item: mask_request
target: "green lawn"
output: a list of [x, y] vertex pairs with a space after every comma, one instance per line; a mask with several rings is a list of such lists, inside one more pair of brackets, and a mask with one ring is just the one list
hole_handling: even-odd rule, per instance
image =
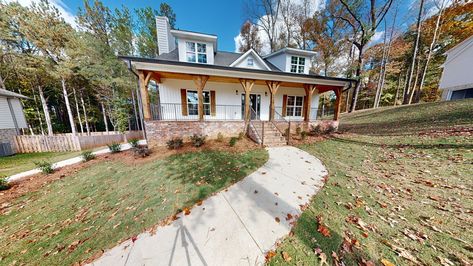
[[[370, 261], [377, 265], [390, 262], [396, 265], [451, 265], [465, 265], [473, 260], [473, 137], [472, 133], [423, 135], [412, 133], [427, 128], [445, 129], [453, 125], [473, 126], [473, 101], [469, 100], [363, 112], [347, 115], [343, 118], [341, 128], [349, 128], [350, 132], [360, 134], [340, 134], [321, 142], [304, 145], [300, 147], [322, 160], [329, 171], [329, 180], [303, 213], [293, 231], [293, 235], [284, 239], [269, 265], [319, 265], [321, 253], [325, 254], [329, 263], [334, 264], [334, 257], [348, 265], [363, 265], [362, 261]], [[394, 131], [405, 132], [410, 134], [393, 134], [384, 126], [389, 124]], [[317, 230], [325, 226], [331, 234], [325, 236]], [[451, 119], [439, 119], [447, 116], [451, 112]], [[351, 126], [361, 124], [365, 126], [357, 128]], [[419, 113], [424, 113], [425, 119], [420, 118]], [[407, 113], [416, 114], [405, 118]]]
[[268, 157], [266, 150], [258, 149], [242, 153], [232, 153], [216, 151], [205, 151], [176, 155], [135, 166], [130, 166], [118, 160], [111, 160], [92, 165], [81, 170], [77, 173], [47, 185], [41, 190], [16, 199], [8, 208], [2, 210], [0, 225], [0, 263], [7, 265], [12, 263], [30, 265], [68, 265], [87, 259], [101, 250], [113, 247], [118, 243], [142, 232], [185, 207], [190, 206], [213, 193], [239, 180], [255, 170], [267, 161]]
[[35, 163], [40, 161], [47, 160], [54, 163], [63, 160], [78, 156], [81, 152], [44, 152], [42, 153], [35, 153], [17, 154], [12, 156], [4, 157], [0, 157], [0, 176], [9, 176], [18, 173], [36, 168]]

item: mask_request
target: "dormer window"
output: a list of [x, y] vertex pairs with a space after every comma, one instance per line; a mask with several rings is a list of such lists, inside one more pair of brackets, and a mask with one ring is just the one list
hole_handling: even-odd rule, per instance
[[305, 58], [303, 57], [292, 56], [291, 59], [291, 67], [290, 72], [295, 73], [304, 73], [305, 67]]
[[187, 62], [202, 63], [207, 63], [206, 43], [187, 42], [186, 43], [186, 54]]
[[247, 61], [247, 66], [253, 67], [254, 65], [254, 59], [252, 58], [248, 58]]

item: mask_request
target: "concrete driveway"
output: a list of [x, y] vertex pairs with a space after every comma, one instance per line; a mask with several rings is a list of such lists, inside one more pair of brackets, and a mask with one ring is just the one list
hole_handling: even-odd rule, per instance
[[147, 232], [140, 234], [134, 242], [128, 240], [106, 252], [91, 265], [250, 265], [263, 265], [265, 260], [265, 253], [273, 248], [277, 240], [282, 238], [288, 234], [294, 221], [301, 212], [301, 206], [307, 203], [313, 195], [317, 193], [323, 185], [323, 178], [327, 173], [326, 169], [318, 159], [299, 149], [289, 146], [268, 148], [269, 159], [266, 164], [253, 173], [234, 185], [204, 201], [201, 206], [195, 206], [189, 215], [179, 215], [177, 220], [171, 224], [157, 229], [156, 233], [152, 235]]

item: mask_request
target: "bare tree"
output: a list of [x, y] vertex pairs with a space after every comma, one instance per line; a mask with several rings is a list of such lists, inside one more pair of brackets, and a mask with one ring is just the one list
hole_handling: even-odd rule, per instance
[[437, 41], [437, 39], [440, 33], [439, 32], [441, 21], [442, 14], [445, 7], [445, 0], [442, 0], [440, 6], [437, 6], [439, 10], [436, 21], [433, 37], [429, 47], [427, 55], [426, 60], [422, 74], [420, 83], [419, 88], [419, 93], [421, 93], [423, 88], [427, 71], [428, 67], [432, 54], [433, 51]]
[[259, 26], [266, 34], [269, 41], [270, 51], [272, 52], [276, 50], [277, 46], [278, 35], [277, 23], [280, 11], [281, 0], [249, 0], [246, 7], [246, 12], [253, 23]]
[[[415, 87], [415, 84], [412, 84], [412, 81], [414, 74], [415, 65], [417, 57], [417, 53], [419, 45], [420, 36], [421, 28], [421, 23], [424, 3], [425, 1], [424, 0], [420, 0], [420, 4], [416, 27], [416, 38], [415, 43], [413, 47], [412, 52], [411, 64], [409, 70], [408, 75], [405, 92], [403, 104], [407, 104], [411, 102]], [[412, 86], [412, 91], [411, 88], [411, 84]]]
[[258, 34], [259, 33], [258, 26], [254, 25], [250, 21], [246, 21], [242, 26], [240, 32], [241, 39], [239, 41], [239, 51], [241, 52], [245, 52], [251, 49], [255, 50], [257, 53], [261, 53], [262, 45], [262, 44], [261, 40]]
[[348, 16], [342, 15], [336, 17], [346, 22], [353, 30], [353, 36], [351, 41], [358, 51], [355, 74], [356, 82], [352, 98], [352, 102], [350, 108], [350, 112], [355, 111], [357, 101], [361, 86], [361, 77], [363, 65], [363, 56], [365, 47], [370, 41], [392, 5], [393, 0], [387, 0], [379, 6], [376, 0], [371, 0], [365, 6], [365, 3], [360, 1], [355, 1], [339, 0], [348, 13]]

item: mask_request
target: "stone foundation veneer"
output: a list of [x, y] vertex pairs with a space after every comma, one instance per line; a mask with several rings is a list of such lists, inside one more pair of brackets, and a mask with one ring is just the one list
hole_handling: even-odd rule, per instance
[[0, 129], [0, 143], [9, 142], [12, 148], [13, 152], [17, 151], [14, 143], [14, 136], [18, 135], [16, 129], [12, 128], [8, 128], [10, 129]]
[[225, 137], [238, 136], [239, 133], [244, 131], [245, 123], [244, 121], [173, 121], [145, 121], [146, 132], [149, 145], [152, 146], [164, 146], [168, 140], [175, 137], [182, 137], [185, 142], [189, 141], [189, 137], [195, 134], [200, 134], [205, 136], [209, 139], [216, 139], [219, 132]]
[[[334, 129], [334, 132], [338, 130], [339, 121], [331, 120], [320, 120], [316, 121], [307, 122], [301, 121], [291, 121], [291, 134], [293, 134], [296, 132], [296, 128], [299, 127], [304, 131], [309, 131], [314, 127], [318, 125], [320, 125], [322, 131], [324, 132], [329, 131], [329, 127], [330, 128]], [[286, 122], [279, 122], [277, 121], [275, 122], [279, 129], [284, 130], [288, 129], [287, 128], [288, 123]]]

